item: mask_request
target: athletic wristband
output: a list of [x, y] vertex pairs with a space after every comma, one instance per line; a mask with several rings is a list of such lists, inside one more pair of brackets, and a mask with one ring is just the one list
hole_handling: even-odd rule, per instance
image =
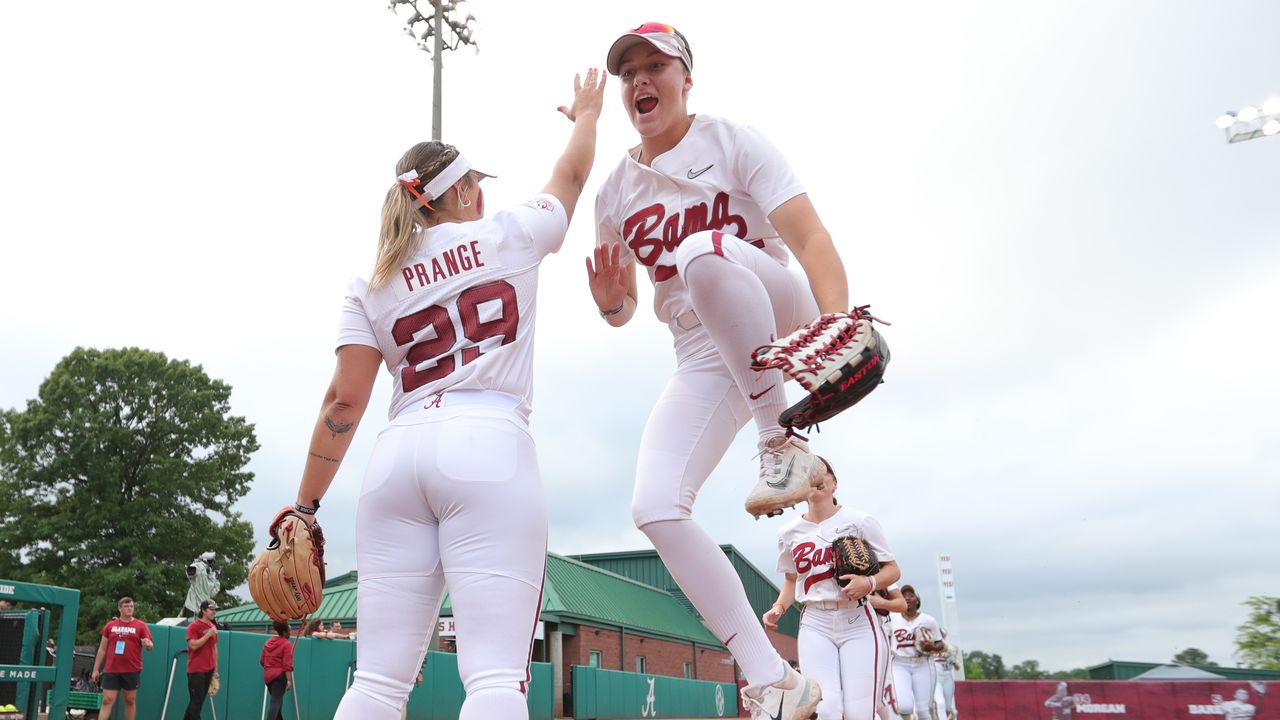
[[875, 576], [871, 574], [868, 578], [870, 582], [870, 589], [868, 594], [876, 591], [877, 587], [877, 581]]
[[305, 506], [297, 502], [294, 503], [294, 509], [301, 513], [314, 516], [320, 507], [320, 502], [318, 498], [313, 499], [314, 507]]
[[599, 310], [600, 316], [605, 318], [613, 316], [621, 313], [625, 306], [625, 297], [621, 304], [616, 308], [609, 310]]

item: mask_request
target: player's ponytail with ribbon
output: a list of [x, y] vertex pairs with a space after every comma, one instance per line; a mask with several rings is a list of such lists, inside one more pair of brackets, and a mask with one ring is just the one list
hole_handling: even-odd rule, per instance
[[426, 183], [460, 155], [455, 147], [436, 141], [417, 143], [405, 153], [396, 165], [397, 179], [386, 195], [381, 215], [381, 224], [376, 264], [369, 284], [375, 289], [393, 278], [414, 249], [417, 230], [432, 225], [431, 218], [437, 211], [421, 193]]

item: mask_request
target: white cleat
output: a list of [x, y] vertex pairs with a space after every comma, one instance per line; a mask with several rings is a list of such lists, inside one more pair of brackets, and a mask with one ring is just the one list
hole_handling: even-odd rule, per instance
[[789, 677], [795, 677], [798, 681], [793, 689], [780, 688], [777, 684], [763, 687], [749, 686], [743, 689], [741, 696], [744, 708], [749, 709], [752, 720], [809, 720], [816, 715], [817, 707], [822, 698], [821, 689], [818, 683], [789, 668]]
[[821, 482], [824, 468], [820, 460], [810, 452], [804, 442], [785, 435], [777, 435], [768, 438], [761, 443], [759, 456], [761, 460], [759, 480], [745, 501], [746, 512], [756, 517], [779, 515], [784, 508], [792, 507], [807, 499], [813, 486]]

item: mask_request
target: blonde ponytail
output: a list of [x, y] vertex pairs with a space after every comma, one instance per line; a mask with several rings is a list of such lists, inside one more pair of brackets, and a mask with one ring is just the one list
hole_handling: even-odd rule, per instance
[[[377, 288], [389, 282], [415, 249], [420, 231], [431, 225], [436, 209], [423, 204], [398, 180], [387, 193], [382, 210], [377, 256], [370, 283], [371, 288]], [[402, 157], [396, 167], [397, 176], [415, 170], [425, 184], [458, 156], [458, 150], [452, 146], [435, 141], [415, 144]]]

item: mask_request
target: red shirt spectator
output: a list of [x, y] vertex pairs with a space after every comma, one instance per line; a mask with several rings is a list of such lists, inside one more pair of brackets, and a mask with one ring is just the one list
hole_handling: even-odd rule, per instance
[[144, 639], [149, 641], [152, 637], [147, 624], [140, 620], [131, 617], [127, 620], [115, 618], [107, 622], [100, 634], [107, 642], [104, 673], [127, 673], [142, 672], [142, 658], [141, 653]]
[[294, 648], [288, 637], [274, 636], [267, 641], [264, 647], [260, 658], [260, 662], [264, 669], [264, 682], [269, 683], [282, 674], [293, 671]]
[[191, 621], [186, 633], [186, 638], [189, 642], [203, 638], [211, 630], [215, 631], [205, 643], [194, 649], [189, 649], [187, 673], [195, 673], [213, 671], [216, 665], [216, 647], [218, 640], [215, 625], [207, 620], [198, 619]]

